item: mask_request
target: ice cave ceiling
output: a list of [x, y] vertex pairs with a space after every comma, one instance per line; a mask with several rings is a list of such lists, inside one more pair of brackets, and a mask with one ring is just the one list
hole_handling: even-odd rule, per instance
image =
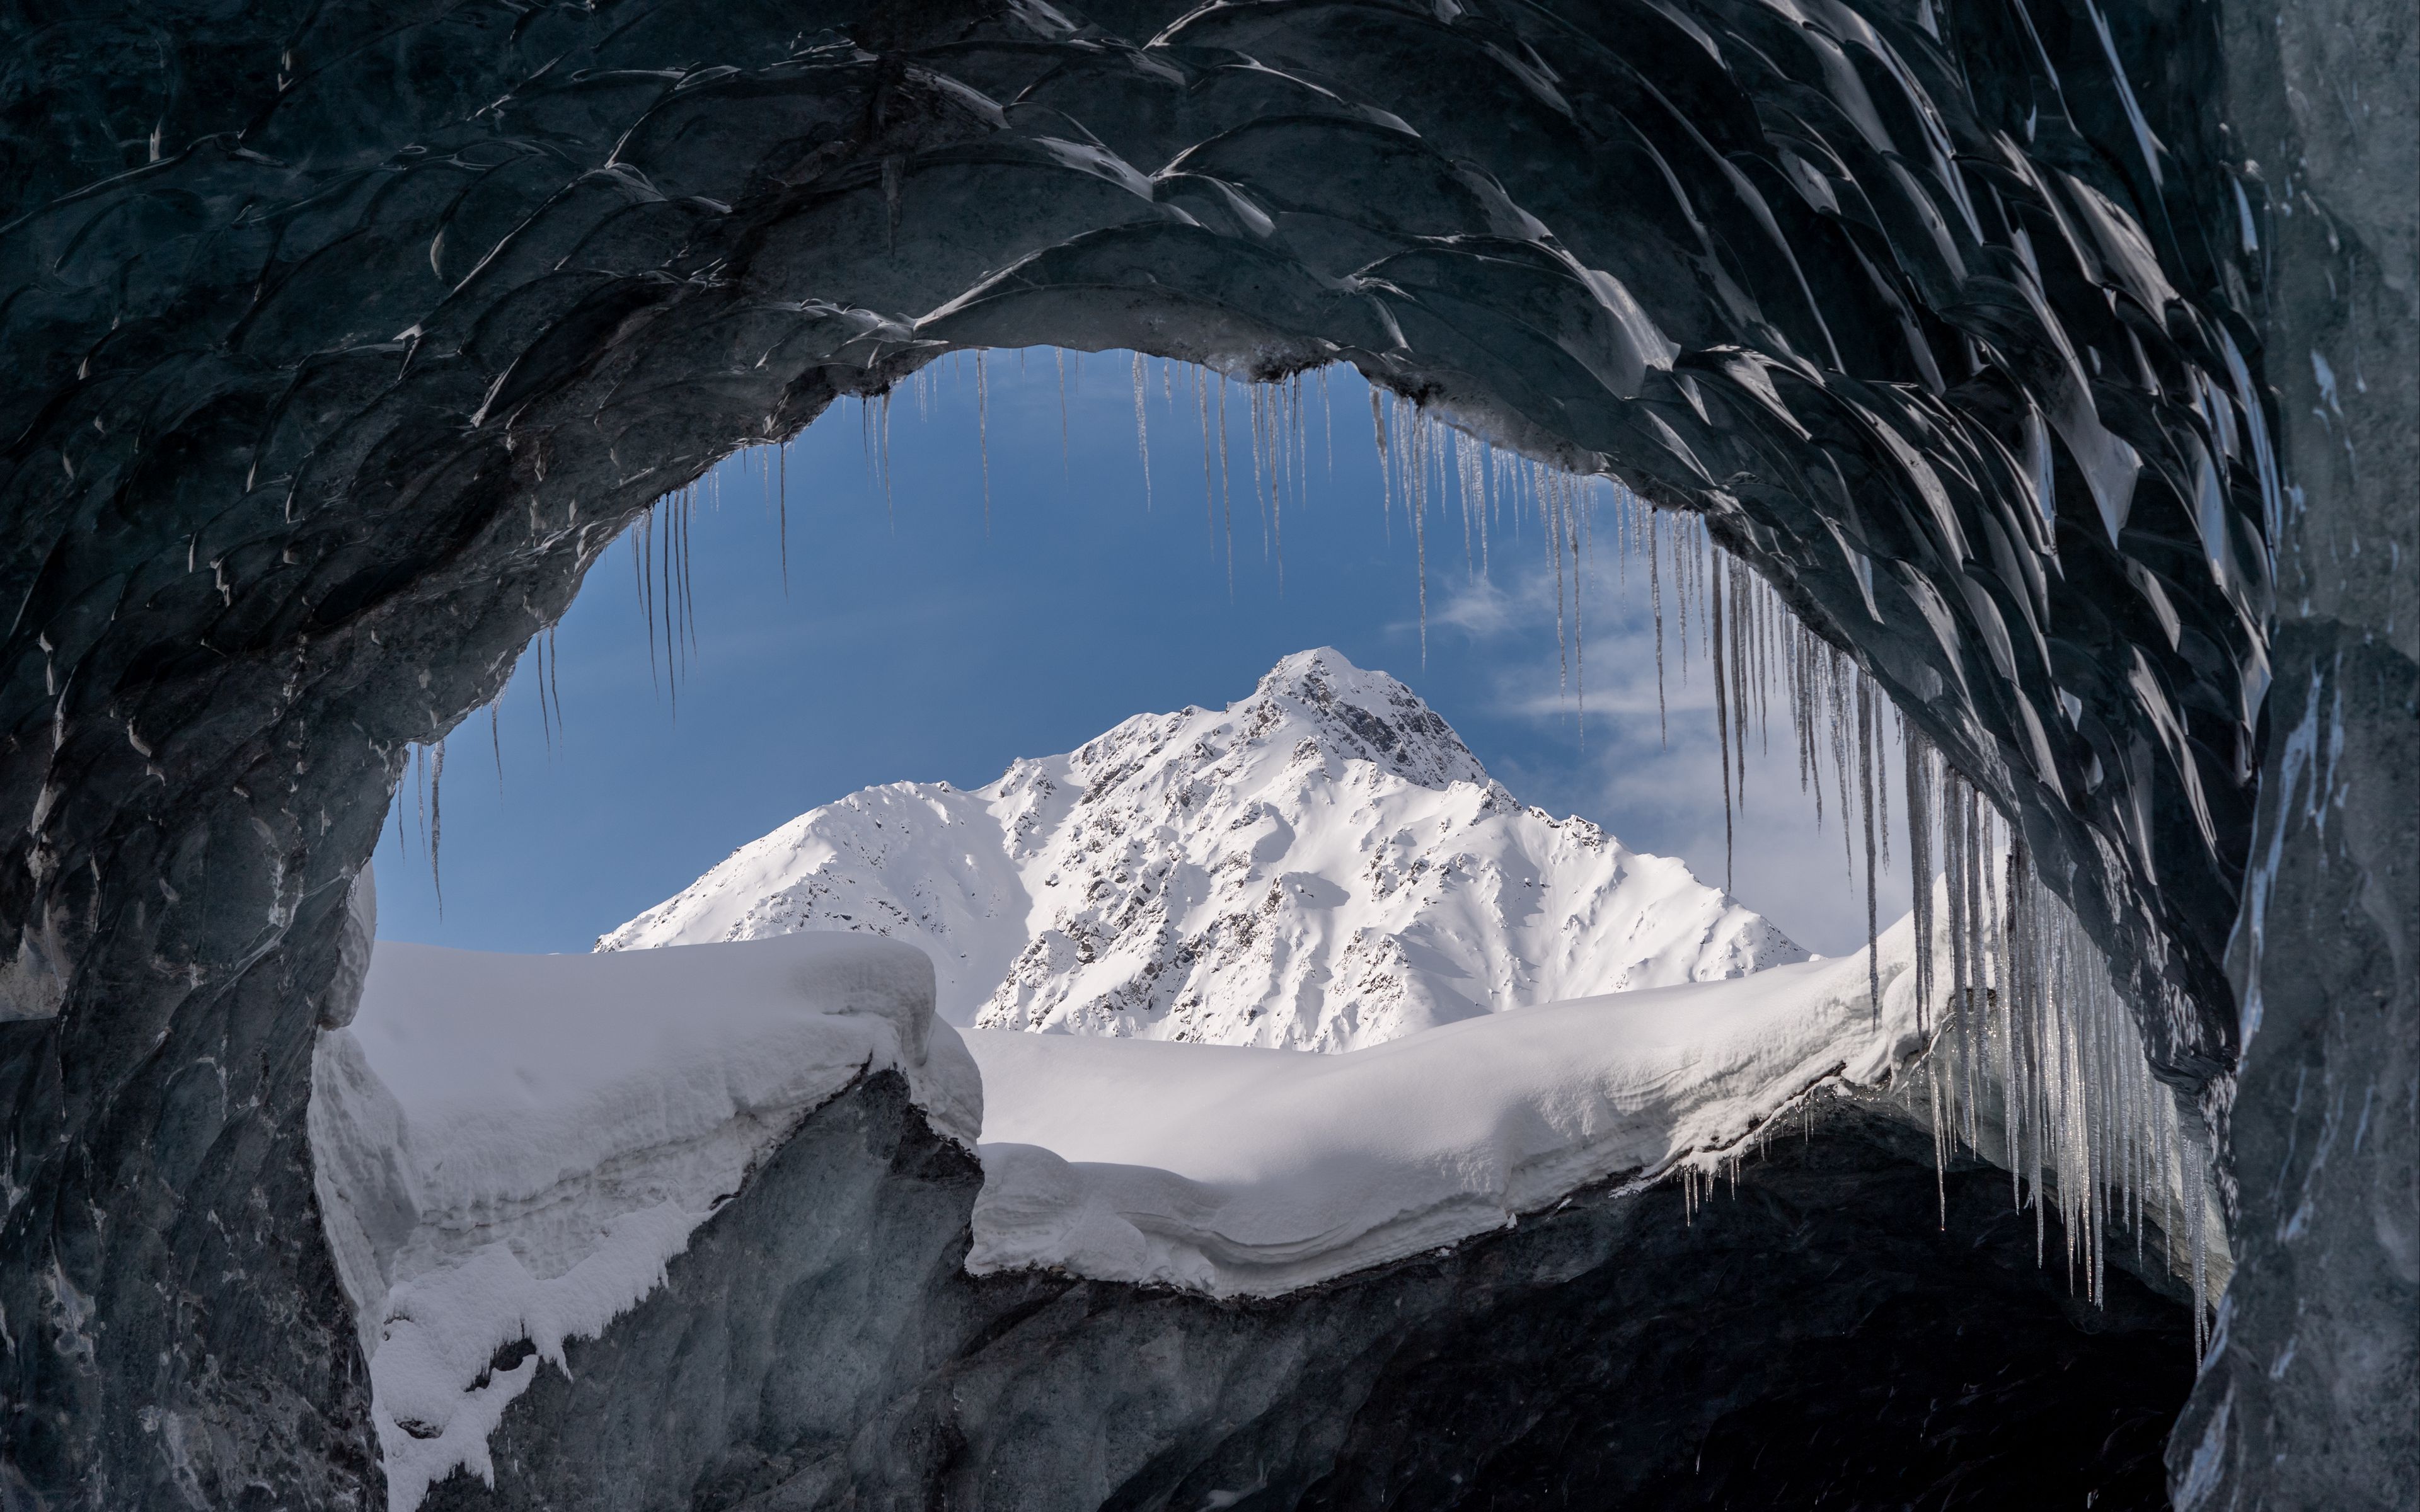
[[[352, 1483], [360, 1383], [314, 1236], [275, 1220], [307, 1203], [301, 1064], [349, 876], [367, 854], [405, 752], [482, 702], [636, 514], [739, 446], [793, 434], [842, 395], [875, 393], [953, 348], [1126, 347], [1267, 381], [1338, 361], [1449, 422], [1574, 472], [1617, 476], [1663, 507], [1696, 513], [2023, 825], [2042, 872], [2131, 973], [2155, 1065], [2190, 1093], [2234, 1065], [2234, 1001], [2221, 968], [2250, 840], [2280, 491], [2259, 331], [2268, 210], [2207, 101], [2223, 39], [2207, 8], [2068, 0], [1147, 3], [496, 4], [273, 5], [18, 19], [0, 177], [0, 437], [8, 628], [0, 704], [0, 826], [23, 864], [0, 873], [12, 1113], [10, 1246], [60, 1258], [7, 1281], [8, 1317], [54, 1346], [11, 1353], [12, 1458], [51, 1473], [151, 1475], [132, 1403], [177, 1396], [282, 1486]], [[234, 1271], [246, 1295], [176, 1320], [159, 1304]], [[212, 1408], [203, 1358], [241, 1359], [242, 1413]], [[96, 1372], [82, 1316], [125, 1319], [118, 1364]]]
[[[1264, 379], [1339, 361], [1466, 427], [1704, 517], [2026, 825], [2045, 869], [2138, 973], [2161, 1063], [2191, 1086], [2228, 1063], [2219, 957], [2244, 854], [2275, 485], [2242, 301], [2255, 242], [2185, 82], [2212, 42], [2183, 18], [1990, 4], [1958, 13], [1749, 4], [1475, 9], [1355, 4], [1130, 8], [1088, 23], [1040, 6], [718, 9], [462, 7], [407, 24], [328, 8], [247, 51], [181, 39], [163, 99], [54, 87], [84, 152], [11, 228], [11, 356], [15, 501], [36, 528], [10, 544], [23, 686], [73, 670], [67, 730], [143, 762], [107, 725], [185, 723], [147, 704], [252, 661], [302, 700], [334, 648], [409, 601], [476, 627], [412, 699], [363, 724], [381, 743], [434, 735], [484, 691], [631, 513], [742, 443], [794, 432], [839, 394], [877, 391], [945, 349], [1051, 343], [1131, 347]], [[154, 662], [163, 615], [212, 648]], [[2119, 49], [2165, 71], [2141, 95], [2113, 65]], [[67, 755], [28, 758], [6, 778], [30, 793]], [[105, 51], [134, 39], [70, 27], [61, 39]], [[39, 912], [23, 876], [11, 912]]]

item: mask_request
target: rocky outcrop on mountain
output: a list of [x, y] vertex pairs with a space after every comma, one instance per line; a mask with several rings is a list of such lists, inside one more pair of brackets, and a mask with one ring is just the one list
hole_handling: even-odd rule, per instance
[[918, 944], [936, 959], [943, 1014], [959, 1024], [1342, 1051], [1480, 1013], [1607, 993], [1735, 976], [1807, 956], [1775, 927], [1671, 858], [1635, 854], [1592, 823], [1524, 807], [1488, 775], [1448, 723], [1402, 683], [1324, 648], [1288, 656], [1226, 709], [1136, 716], [1066, 755], [1016, 763], [998, 781], [970, 794], [942, 784], [892, 783], [814, 810], [737, 852], [686, 890], [601, 938], [599, 949], [741, 939], [808, 930], [864, 930]]

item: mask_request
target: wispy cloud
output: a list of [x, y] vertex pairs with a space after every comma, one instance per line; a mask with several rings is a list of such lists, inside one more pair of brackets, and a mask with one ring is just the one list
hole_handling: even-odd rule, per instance
[[[1491, 680], [1490, 717], [1568, 732], [1572, 743], [1560, 763], [1515, 763], [1497, 774], [1517, 793], [1558, 801], [1596, 818], [1634, 848], [1684, 857], [1700, 877], [1718, 886], [1726, 879], [1723, 746], [1714, 728], [1713, 689], [1699, 627], [1692, 624], [1685, 644], [1676, 620], [1665, 625], [1660, 717], [1655, 623], [1639, 582], [1624, 596], [1603, 570], [1593, 576], [1575, 636], [1569, 585], [1565, 583], [1563, 642], [1556, 642], [1556, 586], [1551, 573], [1532, 565], [1488, 579], [1460, 580], [1443, 596], [1431, 625], [1487, 645], [1497, 672]], [[1838, 955], [1863, 945], [1867, 915], [1862, 834], [1855, 837], [1854, 867], [1841, 832], [1836, 776], [1825, 763], [1821, 801], [1802, 789], [1796, 739], [1781, 698], [1774, 696], [1769, 727], [1750, 717], [1743, 783], [1733, 751], [1730, 872], [1735, 894], [1812, 949]], [[1876, 909], [1886, 925], [1906, 909], [1909, 888], [1903, 864], [1880, 873]], [[1886, 752], [1884, 777], [1897, 791], [1897, 751]]]

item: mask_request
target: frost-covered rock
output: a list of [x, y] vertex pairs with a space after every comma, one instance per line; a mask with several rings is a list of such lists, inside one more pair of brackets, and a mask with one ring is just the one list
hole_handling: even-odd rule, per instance
[[999, 780], [970, 794], [940, 783], [892, 783], [813, 810], [737, 852], [685, 891], [602, 937], [598, 949], [753, 938], [802, 930], [859, 930], [915, 942], [934, 956], [942, 1015], [963, 1025], [1342, 1051], [1507, 1008], [1736, 976], [1807, 956], [1762, 918], [1697, 880], [1680, 859], [1637, 854], [1591, 823], [1524, 807], [1488, 775], [1447, 722], [1401, 683], [1325, 648], [1291, 655], [1228, 708], [1136, 716], [1067, 755], [1016, 762]]
[[492, 1479], [489, 1436], [544, 1364], [563, 1365], [566, 1341], [595, 1335], [662, 1283], [665, 1265], [815, 1108], [867, 1073], [896, 1071], [936, 1131], [971, 1148], [982, 1121], [980, 1080], [954, 1029], [933, 1021], [931, 968], [918, 950], [883, 940], [818, 933], [716, 948], [579, 956], [502, 956], [387, 942], [377, 945], [354, 1019], [319, 1036], [309, 1123], [321, 1213], [368, 1363], [391, 1507], [407, 1510], [457, 1466]]

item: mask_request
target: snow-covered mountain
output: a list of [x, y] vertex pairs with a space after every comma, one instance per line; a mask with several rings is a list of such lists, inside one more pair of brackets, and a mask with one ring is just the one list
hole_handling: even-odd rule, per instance
[[941, 1014], [961, 1025], [1342, 1051], [1494, 1011], [1613, 992], [1732, 977], [1807, 956], [1762, 918], [1696, 879], [1681, 860], [1633, 853], [1593, 824], [1522, 806], [1490, 777], [1444, 719], [1402, 684], [1324, 647], [1288, 656], [1227, 709], [1136, 716], [1070, 754], [1020, 762], [982, 790], [905, 781], [866, 790], [809, 812], [736, 852], [686, 890], [599, 938], [598, 950], [754, 938], [808, 930], [861, 930], [918, 944], [934, 958]]

